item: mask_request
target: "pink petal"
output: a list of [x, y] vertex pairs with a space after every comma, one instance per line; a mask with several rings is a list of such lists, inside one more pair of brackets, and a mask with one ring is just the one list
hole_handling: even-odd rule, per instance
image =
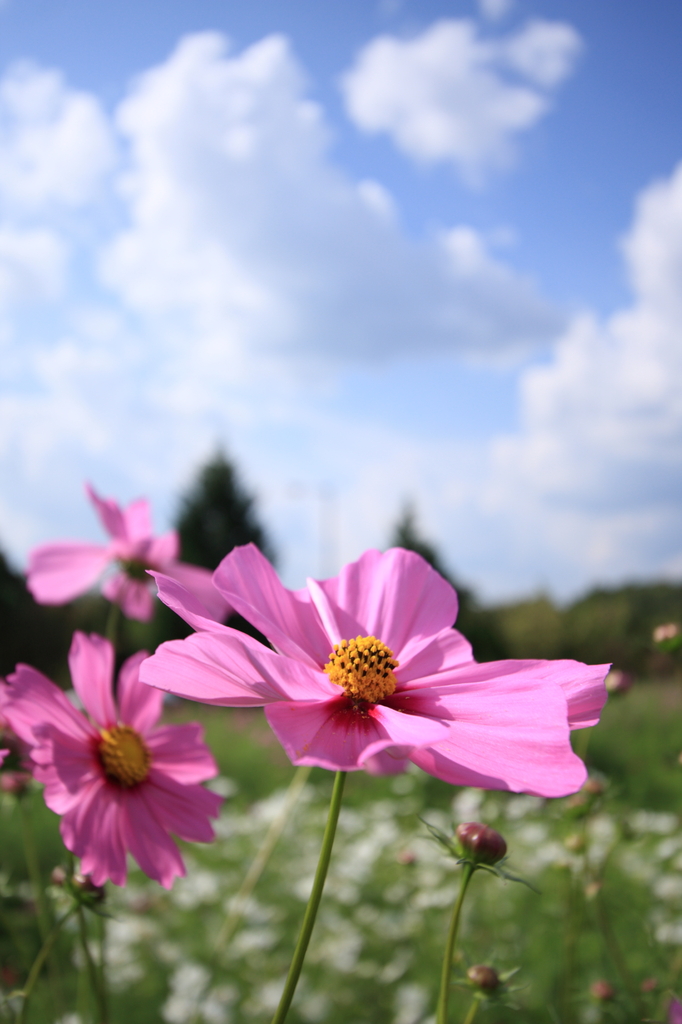
[[197, 598], [207, 610], [209, 618], [214, 619], [221, 623], [232, 613], [233, 609], [213, 583], [213, 573], [204, 568], [180, 562], [176, 562], [166, 566], [165, 570], [166, 575], [175, 579]]
[[304, 699], [325, 699], [338, 693], [338, 687], [331, 683], [326, 675], [298, 662], [278, 655], [247, 635], [226, 627], [221, 633], [196, 633], [185, 639], [161, 644], [154, 655], [142, 663], [139, 674], [143, 682], [178, 695], [207, 703], [229, 706], [261, 706], [272, 701]]
[[145, 786], [145, 798], [151, 804], [153, 800], [154, 813], [161, 826], [186, 841], [195, 842], [210, 842], [216, 837], [208, 818], [218, 816], [223, 798], [200, 785], [184, 785], [170, 778], [160, 771], [152, 770]]
[[123, 810], [123, 834], [125, 843], [140, 867], [149, 877], [155, 879], [166, 888], [170, 888], [175, 877], [185, 875], [184, 864], [177, 848], [157, 819], [152, 787], [143, 785], [127, 792]]
[[124, 531], [123, 536], [129, 541], [134, 543], [152, 538], [153, 534], [150, 505], [146, 499], [138, 499], [127, 506], [121, 513]]
[[609, 664], [593, 666], [570, 660], [551, 661], [552, 679], [562, 687], [568, 703], [568, 720], [570, 729], [578, 729], [596, 725], [599, 721], [601, 711], [606, 701], [607, 693], [604, 680], [611, 667]]
[[67, 734], [60, 732], [53, 726], [46, 725], [40, 728], [42, 742], [31, 749], [31, 757], [37, 766], [34, 774], [37, 779], [45, 784], [44, 798], [48, 807], [56, 813], [62, 814], [71, 809], [80, 799], [84, 789], [103, 777], [103, 770], [96, 756], [96, 740], [93, 736], [86, 744], [79, 742]]
[[362, 623], [365, 635], [374, 635], [390, 648], [401, 663], [406, 661], [429, 642], [432, 637], [453, 624], [457, 615], [458, 605], [455, 590], [422, 558], [413, 552], [395, 548], [383, 553], [368, 550], [355, 562], [345, 566], [337, 577], [321, 582], [321, 586], [335, 604]]
[[[196, 784], [215, 777], [218, 773], [217, 765], [209, 749], [203, 742], [204, 728], [197, 723], [187, 723], [180, 725], [169, 725], [158, 728], [145, 736], [145, 741], [152, 755], [153, 766], [165, 775], [182, 784]], [[149, 691], [163, 696], [162, 691], [146, 686]]]
[[157, 583], [159, 599], [174, 611], [197, 631], [214, 631], [221, 632], [227, 628], [217, 621], [207, 607], [196, 595], [196, 591], [192, 592], [182, 583], [175, 578], [153, 571], [147, 572]]
[[397, 693], [389, 701], [393, 707], [407, 707], [419, 714], [430, 714], [451, 719], [449, 736], [427, 748], [413, 752], [409, 757], [422, 769], [452, 784], [525, 792], [548, 797], [563, 796], [580, 788], [586, 776], [584, 765], [571, 749], [567, 719], [566, 699], [560, 686], [552, 682], [546, 669], [544, 679], [536, 664], [530, 669], [523, 661], [478, 664], [460, 672], [460, 682]]
[[75, 689], [89, 715], [100, 728], [109, 728], [116, 725], [118, 717], [113, 697], [114, 649], [109, 641], [95, 634], [86, 635], [77, 630], [74, 634], [68, 658], [72, 681]]
[[31, 745], [42, 742], [35, 734], [35, 729], [47, 724], [69, 736], [79, 745], [90, 745], [95, 732], [82, 714], [76, 710], [62, 691], [38, 671], [27, 665], [19, 664], [15, 672], [8, 677], [9, 687], [3, 705], [3, 716], [15, 733], [25, 742]]
[[57, 542], [37, 547], [30, 553], [27, 574], [27, 586], [37, 603], [45, 604], [60, 604], [65, 603], [86, 592], [95, 584], [111, 560], [110, 548], [101, 545], [73, 542]]
[[667, 1020], [667, 1024], [682, 1024], [682, 1004], [674, 997], [673, 997], [668, 1007]]
[[117, 689], [117, 700], [119, 711], [119, 720], [142, 734], [146, 734], [155, 724], [161, 715], [163, 702], [163, 693], [142, 683], [139, 677], [140, 666], [148, 656], [147, 651], [140, 651], [125, 661], [119, 673]]
[[115, 885], [124, 885], [127, 877], [126, 853], [122, 827], [123, 807], [126, 793], [102, 780], [83, 792], [80, 803], [62, 818], [60, 829], [65, 846], [81, 858], [81, 871], [90, 876], [95, 885], [103, 885], [109, 878]]
[[360, 769], [371, 756], [390, 747], [413, 748], [450, 734], [447, 726], [440, 722], [410, 714], [404, 714], [380, 705], [371, 705], [365, 713], [360, 712], [345, 696], [335, 700], [285, 702], [269, 705], [266, 709], [266, 717], [290, 759], [297, 765], [311, 764], [332, 770], [352, 771]]
[[415, 652], [413, 656], [406, 658], [404, 654], [395, 673], [400, 689], [423, 686], [422, 677], [435, 677], [474, 662], [471, 645], [456, 629], [446, 628], [434, 637], [428, 645]]
[[253, 544], [235, 548], [226, 556], [215, 571], [213, 578], [216, 586], [234, 609], [265, 635], [280, 653], [315, 667], [322, 668], [331, 654], [329, 640], [320, 622], [307, 589], [294, 592], [288, 590], [282, 585], [270, 563]]
[[146, 549], [146, 557], [149, 564], [163, 571], [167, 571], [170, 564], [177, 561], [179, 553], [179, 537], [177, 531], [173, 530], [161, 536], [150, 540]]
[[118, 504], [112, 499], [104, 499], [100, 498], [90, 484], [86, 484], [86, 491], [106, 532], [112, 537], [118, 540], [127, 540], [128, 536], [124, 516]]
[[102, 588], [102, 592], [108, 600], [120, 606], [124, 614], [129, 618], [144, 622], [148, 621], [153, 617], [154, 607], [154, 600], [147, 582], [132, 579], [120, 571], [109, 578]]
[[389, 750], [385, 750], [373, 755], [365, 761], [364, 767], [368, 774], [373, 775], [392, 775], [404, 773], [409, 766], [409, 760], [405, 758], [397, 756]]

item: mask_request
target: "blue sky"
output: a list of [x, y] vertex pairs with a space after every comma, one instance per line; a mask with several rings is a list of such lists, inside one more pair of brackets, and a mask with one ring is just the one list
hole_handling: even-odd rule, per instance
[[219, 442], [235, 457], [276, 540], [286, 582], [334, 570], [368, 546], [383, 546], [404, 501], [415, 502], [424, 531], [440, 545], [453, 570], [491, 601], [545, 589], [564, 599], [595, 583], [681, 575], [682, 407], [682, 130], [681, 6], [674, 0], [556, 0], [262, 2], [63, 2], [5, 0], [0, 5], [0, 543], [20, 565], [32, 544], [59, 536], [98, 537], [81, 481], [122, 500], [149, 494], [160, 529], [172, 518], [179, 492]]

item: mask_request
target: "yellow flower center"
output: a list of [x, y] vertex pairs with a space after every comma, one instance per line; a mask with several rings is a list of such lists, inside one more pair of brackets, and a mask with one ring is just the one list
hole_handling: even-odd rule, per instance
[[101, 730], [101, 740], [99, 744], [98, 752], [107, 777], [125, 787], [132, 787], [144, 781], [148, 774], [151, 762], [151, 756], [147, 747], [137, 732], [129, 726], [124, 725], [112, 727], [108, 730]]
[[348, 697], [356, 701], [363, 700], [374, 703], [394, 694], [397, 683], [393, 670], [398, 667], [398, 662], [394, 660], [392, 651], [379, 640], [372, 636], [365, 637], [359, 636], [354, 639], [342, 641], [335, 646], [324, 669], [333, 683], [342, 687]]

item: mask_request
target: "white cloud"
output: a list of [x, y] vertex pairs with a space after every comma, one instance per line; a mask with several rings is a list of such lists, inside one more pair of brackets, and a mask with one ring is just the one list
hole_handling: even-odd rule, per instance
[[479, 182], [490, 169], [507, 164], [513, 154], [513, 140], [521, 132], [534, 126], [550, 107], [548, 91], [571, 73], [580, 47], [580, 37], [569, 24], [535, 20], [503, 39], [482, 38], [474, 21], [463, 19], [439, 20], [413, 39], [405, 40], [386, 35], [375, 38], [360, 51], [353, 66], [341, 79], [348, 114], [358, 127], [368, 133], [386, 132], [398, 147], [409, 156], [423, 163], [452, 162], [470, 184]]
[[53, 201], [75, 207], [91, 199], [103, 175], [111, 166], [114, 153], [111, 132], [101, 107], [93, 95], [67, 89], [59, 72], [40, 69], [31, 64], [23, 62], [11, 66], [0, 81], [0, 195], [7, 206], [33, 210]]
[[51, 232], [43, 229], [19, 230], [0, 224], [0, 308], [9, 303], [24, 300], [33, 301], [42, 298], [53, 298], [59, 294], [63, 285], [66, 257], [65, 249], [60, 239]]
[[586, 577], [602, 579], [678, 571], [682, 560], [682, 243], [682, 163], [667, 180], [650, 185], [639, 198], [634, 223], [623, 244], [635, 296], [632, 307], [617, 312], [602, 325], [590, 314], [578, 317], [557, 344], [551, 363], [526, 369], [521, 379], [522, 433], [499, 440], [495, 452], [495, 481], [488, 494], [490, 507], [514, 516], [534, 548], [533, 561], [564, 562], [564, 585], [568, 590]]
[[105, 280], [129, 307], [192, 339], [194, 363], [210, 357], [212, 380], [221, 379], [215, 362], [234, 368], [247, 357], [311, 354], [327, 358], [387, 357], [413, 350], [488, 354], [546, 342], [559, 320], [528, 282], [520, 281], [484, 252], [484, 241], [476, 235], [480, 259], [465, 266], [453, 256], [452, 240], [412, 243], [403, 235], [389, 195], [378, 182], [353, 183], [336, 169], [327, 155], [327, 130], [320, 110], [306, 99], [304, 78], [284, 37], [272, 36], [234, 56], [226, 55], [224, 38], [207, 33], [186, 38], [168, 60], [142, 77], [119, 110], [118, 123], [130, 142], [132, 158], [123, 185], [132, 223], [111, 245], [102, 262]]
[[514, 4], [514, 0], [478, 0], [478, 4], [481, 16], [490, 21], [497, 21], [504, 17], [512, 8]]

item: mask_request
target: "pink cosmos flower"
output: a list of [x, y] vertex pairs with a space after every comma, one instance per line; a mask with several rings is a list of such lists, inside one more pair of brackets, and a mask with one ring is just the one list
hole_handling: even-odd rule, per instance
[[37, 547], [30, 553], [27, 577], [28, 588], [37, 602], [43, 604], [63, 604], [88, 591], [111, 566], [116, 570], [106, 577], [101, 590], [107, 599], [119, 605], [126, 616], [146, 622], [153, 616], [153, 598], [146, 569], [155, 569], [182, 582], [189, 590], [197, 594], [216, 619], [224, 619], [230, 610], [223, 598], [214, 588], [209, 570], [178, 561], [179, 541], [176, 530], [157, 537], [153, 536], [149, 503], [144, 499], [133, 502], [123, 510], [111, 499], [101, 499], [90, 486], [85, 487], [104, 528], [112, 540], [106, 545], [74, 542], [55, 542]]
[[34, 668], [20, 664], [8, 680], [1, 711], [16, 734], [29, 745], [34, 777], [45, 784], [44, 798], [48, 807], [62, 817], [60, 829], [66, 847], [81, 859], [81, 870], [98, 886], [110, 879], [119, 886], [126, 882], [126, 851], [130, 851], [144, 872], [167, 888], [185, 871], [180, 852], [170, 837], [171, 832], [188, 841], [209, 842], [215, 837], [208, 818], [216, 816], [222, 799], [199, 784], [217, 774], [216, 763], [202, 740], [202, 728], [196, 724], [157, 726], [164, 696], [139, 682], [139, 669], [148, 653], [139, 651], [124, 663], [118, 676], [117, 701], [113, 698], [114, 649], [108, 641], [98, 636], [75, 632], [69, 654], [72, 681], [86, 713], [76, 710], [62, 691]]
[[199, 602], [176, 581], [155, 573], [160, 597], [199, 631], [186, 639], [162, 644], [140, 669], [144, 683], [213, 705], [264, 706], [267, 719], [294, 765], [311, 764], [334, 770], [392, 773], [403, 770], [408, 760], [451, 784], [525, 792], [554, 797], [577, 791], [586, 778], [585, 767], [570, 748], [569, 730], [596, 724], [607, 694], [603, 681], [609, 666], [590, 667], [575, 661], [512, 660], [478, 664], [473, 660], [470, 644], [452, 626], [458, 610], [455, 590], [417, 554], [400, 549], [369, 551], [329, 581], [309, 580], [305, 589], [291, 592], [283, 587], [270, 564], [252, 544], [232, 551], [216, 570], [213, 581], [229, 603], [271, 641], [274, 651], [245, 635], [212, 621]]

